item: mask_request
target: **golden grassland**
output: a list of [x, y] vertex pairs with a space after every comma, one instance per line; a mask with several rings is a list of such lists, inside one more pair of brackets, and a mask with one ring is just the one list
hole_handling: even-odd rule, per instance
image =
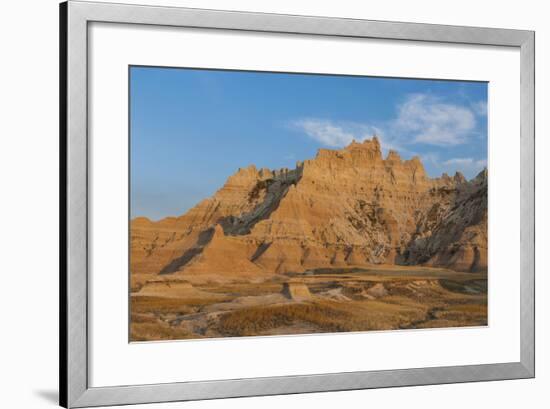
[[[195, 286], [204, 297], [197, 296], [174, 298], [155, 296], [145, 296], [133, 293], [130, 300], [130, 341], [141, 341], [292, 334], [454, 327], [487, 325], [487, 282], [485, 274], [454, 273], [447, 270], [409, 270], [402, 268], [392, 270], [358, 272], [346, 272], [341, 274], [327, 273], [255, 283], [242, 282], [225, 284], [209, 283]], [[311, 294], [303, 299], [294, 299], [283, 291], [283, 281], [297, 281], [306, 286]]]
[[228, 297], [222, 296], [214, 298], [203, 299], [193, 298], [170, 298], [150, 296], [141, 296], [137, 297], [131, 297], [131, 312], [134, 313], [175, 314], [186, 314], [195, 312], [197, 308], [212, 303], [222, 302], [228, 300]]
[[175, 328], [165, 323], [156, 321], [151, 323], [139, 322], [132, 323], [130, 333], [130, 339], [133, 341], [149, 341], [172, 340], [191, 338], [197, 338], [197, 337], [185, 330], [180, 328]]

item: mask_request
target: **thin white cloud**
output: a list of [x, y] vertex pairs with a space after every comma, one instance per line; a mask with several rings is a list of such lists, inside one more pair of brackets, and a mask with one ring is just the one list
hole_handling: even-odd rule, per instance
[[399, 106], [396, 120], [394, 120], [396, 131], [402, 134], [412, 136], [414, 142], [442, 146], [452, 146], [465, 143], [476, 126], [475, 116], [471, 109], [464, 106], [446, 103], [442, 102], [439, 98], [424, 94], [414, 94], [409, 96], [405, 102]]
[[388, 121], [377, 123], [364, 123], [337, 121], [319, 118], [308, 118], [296, 120], [292, 123], [293, 127], [303, 132], [309, 137], [325, 146], [336, 148], [340, 148], [349, 144], [352, 140], [361, 141], [375, 134], [380, 138], [383, 149], [396, 149], [406, 152], [408, 146], [419, 143], [442, 147], [455, 146], [467, 143], [476, 133], [476, 119], [473, 107], [447, 103], [440, 98], [425, 94], [411, 94], [398, 106], [395, 118]]
[[444, 170], [448, 173], [454, 173], [455, 171], [459, 171], [466, 175], [470, 175], [474, 176], [482, 170], [487, 167], [487, 159], [477, 159], [469, 157], [467, 158], [452, 158], [445, 161], [441, 163], [440, 168]]
[[487, 167], [487, 159], [476, 159], [472, 157], [459, 157], [443, 160], [439, 154], [435, 152], [426, 152], [421, 155], [424, 164], [437, 171], [437, 174], [446, 173], [452, 176], [456, 171], [463, 173], [468, 179], [474, 177], [482, 170]]
[[441, 165], [441, 161], [440, 156], [438, 153], [434, 152], [426, 152], [421, 155], [422, 159], [425, 163], [429, 163], [434, 166], [438, 167]]
[[485, 166], [486, 164], [486, 160], [476, 160], [472, 158], [452, 158], [443, 162], [443, 164], [448, 165], [472, 166]]
[[313, 118], [308, 118], [295, 121], [291, 124], [296, 128], [301, 130], [310, 138], [328, 147], [340, 148], [349, 145], [353, 140], [362, 141], [370, 137], [374, 134], [381, 134], [380, 129], [371, 125], [348, 122], [337, 122], [328, 120]]
[[486, 102], [484, 101], [478, 101], [476, 102], [471, 104], [473, 111], [479, 116], [487, 116], [488, 112], [488, 106]]

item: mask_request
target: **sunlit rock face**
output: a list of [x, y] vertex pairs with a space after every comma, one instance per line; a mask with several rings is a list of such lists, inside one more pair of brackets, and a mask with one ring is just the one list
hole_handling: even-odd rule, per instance
[[204, 200], [182, 215], [153, 222], [145, 218], [137, 218], [131, 221], [131, 272], [137, 283], [154, 275], [170, 275], [192, 280], [227, 278], [231, 279], [261, 277], [286, 273], [302, 273], [318, 268], [371, 266], [377, 264], [427, 265], [444, 267], [460, 271], [487, 271], [487, 172], [483, 171], [474, 179], [468, 182], [460, 172], [452, 177], [428, 178], [419, 157], [404, 161], [395, 150], [383, 157], [378, 139], [374, 137], [361, 143], [355, 142], [340, 150], [320, 149], [315, 158], [301, 162], [292, 170], [257, 169], [253, 166], [239, 170], [210, 198]]

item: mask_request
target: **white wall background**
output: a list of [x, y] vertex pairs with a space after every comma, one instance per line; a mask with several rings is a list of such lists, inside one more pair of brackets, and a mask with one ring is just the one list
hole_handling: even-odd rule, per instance
[[[56, 0], [5, 1], [0, 7], [0, 59], [0, 328], [0, 408], [39, 408], [56, 407], [57, 396], [58, 300], [58, 39], [58, 13]], [[550, 169], [549, 116], [550, 29], [545, 2], [534, 0], [515, 2], [467, 0], [444, 2], [436, 0], [387, 0], [367, 3], [350, 0], [327, 1], [283, 0], [256, 1], [252, 0], [147, 0], [149, 4], [179, 5], [193, 7], [371, 19], [526, 29], [536, 30], [537, 198], [537, 379], [529, 380], [385, 389], [360, 391], [139, 406], [150, 408], [252, 408], [311, 407], [324, 408], [345, 406], [349, 408], [361, 407], [456, 408], [498, 407], [502, 409], [520, 407], [545, 408], [550, 406], [550, 357], [547, 346], [550, 342], [549, 258], [547, 249], [550, 241], [550, 221], [545, 209], [550, 209]]]

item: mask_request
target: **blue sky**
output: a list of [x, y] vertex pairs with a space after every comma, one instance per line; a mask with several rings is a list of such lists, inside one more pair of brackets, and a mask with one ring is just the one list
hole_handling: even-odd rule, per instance
[[384, 154], [390, 149], [397, 149], [404, 159], [419, 154], [430, 177], [446, 172], [453, 175], [458, 169], [471, 179], [487, 164], [487, 84], [477, 82], [443, 81], [300, 74], [288, 74], [143, 67], [131, 67], [130, 77], [131, 179], [131, 217], [144, 216], [157, 220], [163, 217], [180, 215], [203, 199], [212, 195], [238, 168], [254, 164], [258, 167], [279, 168], [294, 168], [296, 161], [313, 158], [319, 148], [340, 148], [350, 143], [352, 139], [363, 140], [375, 133], [379, 136]]

